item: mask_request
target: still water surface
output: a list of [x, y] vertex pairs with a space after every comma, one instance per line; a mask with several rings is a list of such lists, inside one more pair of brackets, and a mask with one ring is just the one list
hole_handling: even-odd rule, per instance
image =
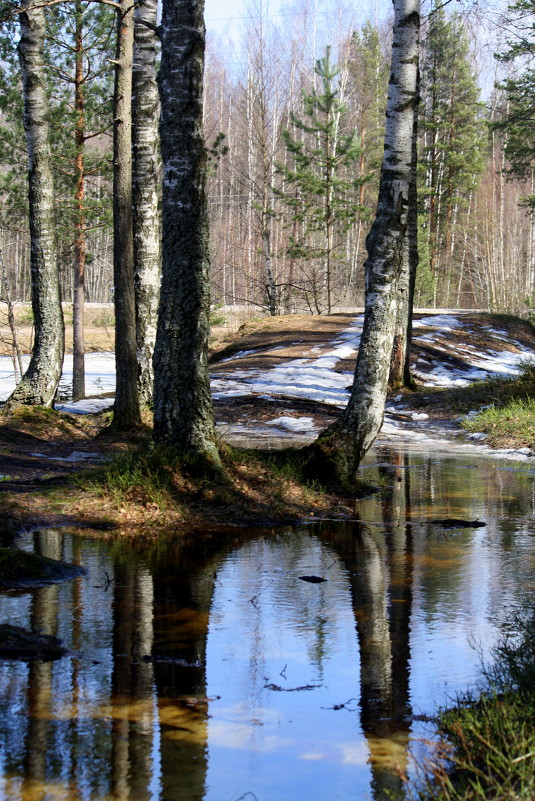
[[[326, 522], [289, 529], [236, 531], [136, 543], [103, 540], [71, 531], [43, 531], [24, 537], [21, 546], [85, 565], [88, 575], [64, 584], [0, 596], [0, 618], [62, 637], [73, 654], [55, 663], [0, 663], [0, 799], [28, 801], [102, 801], [113, 799], [184, 801], [286, 801], [383, 800], [389, 792], [403, 797], [402, 774], [414, 778], [433, 726], [425, 719], [457, 693], [477, 684], [481, 656], [487, 655], [511, 613], [535, 587], [535, 470], [527, 463], [384, 451], [369, 455], [367, 470], [370, 479], [383, 481], [383, 494], [357, 503], [360, 524]], [[449, 518], [485, 521], [486, 527], [449, 529], [430, 521]], [[319, 576], [326, 582], [304, 582], [300, 576]]]

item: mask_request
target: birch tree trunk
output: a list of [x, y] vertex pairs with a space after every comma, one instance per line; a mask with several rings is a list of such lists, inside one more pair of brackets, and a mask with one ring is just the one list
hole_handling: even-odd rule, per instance
[[399, 282], [407, 231], [413, 173], [413, 129], [418, 97], [417, 81], [419, 52], [420, 0], [394, 0], [394, 23], [390, 78], [386, 121], [384, 155], [376, 217], [366, 241], [368, 256], [366, 267], [366, 306], [363, 330], [350, 400], [340, 419], [323, 433], [311, 449], [309, 467], [313, 472], [349, 485], [353, 483], [361, 460], [374, 441], [382, 425], [399, 301]]
[[[416, 105], [413, 121], [411, 180], [409, 191], [409, 205], [407, 219], [407, 228], [403, 245], [401, 269], [398, 281], [398, 303], [396, 325], [391, 360], [389, 382], [390, 388], [398, 388], [405, 387], [415, 389], [415, 383], [411, 376], [410, 367], [410, 355], [412, 335], [412, 321], [416, 273], [418, 262], [418, 207], [417, 184], [418, 140], [418, 113]], [[418, 80], [416, 103], [419, 104], [419, 75]]]
[[160, 130], [163, 170], [163, 202], [162, 279], [157, 334], [154, 358], [154, 439], [179, 449], [186, 458], [203, 466], [221, 467], [216, 442], [207, 360], [210, 304], [209, 247], [205, 185], [206, 155], [202, 127], [202, 103], [205, 39], [203, 0], [164, 0], [162, 15], [162, 56], [159, 80], [160, 84], [161, 114]]
[[137, 381], [136, 335], [132, 214], [132, 131], [131, 118], [132, 70], [134, 31], [133, 4], [130, 0], [120, 0], [120, 7], [117, 12], [117, 49], [115, 66], [114, 121], [114, 282], [115, 328], [116, 392], [112, 427], [118, 430], [127, 430], [140, 424], [140, 414]]
[[51, 406], [61, 377], [64, 351], [64, 329], [56, 248], [56, 227], [54, 201], [54, 185], [51, 167], [44, 53], [45, 18], [43, 8], [33, 7], [33, 0], [22, 0], [19, 18], [21, 37], [18, 48], [22, 75], [24, 102], [24, 122], [28, 159], [29, 199], [29, 222], [30, 226], [32, 305], [35, 329], [35, 341], [30, 364], [23, 378], [8, 400], [9, 405], [23, 404]]
[[135, 33], [132, 110], [133, 114], [133, 229], [136, 303], [136, 327], [139, 397], [142, 404], [146, 406], [152, 404], [153, 384], [153, 369], [152, 360], [156, 335], [161, 266], [161, 230], [158, 204], [160, 183], [159, 148], [159, 101], [156, 70], [157, 40], [155, 29], [157, 21], [157, 0], [140, 0], [135, 10]]

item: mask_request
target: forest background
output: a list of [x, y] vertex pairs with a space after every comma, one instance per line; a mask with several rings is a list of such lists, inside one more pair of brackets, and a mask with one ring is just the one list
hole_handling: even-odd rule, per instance
[[[363, 305], [365, 241], [375, 210], [382, 154], [392, 25], [388, 6], [302, 0], [275, 7], [264, 0], [246, 0], [238, 12], [206, 10], [208, 31], [204, 103], [205, 135], [211, 154], [208, 184], [213, 305], [237, 305], [272, 313], [321, 313]], [[459, 4], [425, 8], [422, 38], [419, 152], [419, 261], [415, 305], [478, 308], [529, 315], [534, 300], [535, 224], [525, 199], [535, 194], [533, 170], [515, 162], [513, 129], [499, 123], [508, 119], [511, 97], [505, 85], [522, 73], [526, 61], [497, 59], [517, 32], [505, 6], [490, 8], [474, 5], [461, 14]], [[100, 303], [113, 300], [112, 143], [114, 11], [104, 4], [79, 3], [83, 9], [82, 62], [86, 82], [83, 141], [85, 164], [84, 226], [85, 300]], [[30, 301], [30, 283], [25, 144], [22, 123], [22, 89], [16, 47], [18, 32], [16, 21], [2, 25], [0, 46], [3, 70], [0, 80], [0, 300]], [[75, 187], [77, 150], [75, 97], [76, 19], [74, 3], [47, 8], [47, 59], [60, 244], [61, 289], [64, 302], [72, 300], [81, 207]]]

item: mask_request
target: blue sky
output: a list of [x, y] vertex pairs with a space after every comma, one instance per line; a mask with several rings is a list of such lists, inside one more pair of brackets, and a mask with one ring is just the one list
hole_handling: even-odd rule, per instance
[[[244, 13], [244, 5], [243, 0], [205, 0], [205, 18], [207, 30], [214, 32], [223, 33], [228, 27], [235, 28], [239, 28], [241, 19]], [[275, 13], [278, 11], [280, 4], [279, 0], [271, 0], [267, 5], [270, 13]]]
[[[227, 30], [239, 30], [244, 13], [244, 0], [205, 0], [205, 17], [207, 30], [211, 32], [223, 33]], [[391, 0], [359, 0], [358, 3], [346, 2], [345, 12], [356, 17], [360, 17], [362, 22], [367, 18], [373, 18], [377, 12], [380, 19], [391, 12]], [[290, 3], [286, 0], [263, 0], [269, 16], [277, 17], [281, 12], [286, 16]], [[319, 6], [325, 9], [326, 5], [320, 1]], [[319, 13], [326, 14], [325, 10]]]

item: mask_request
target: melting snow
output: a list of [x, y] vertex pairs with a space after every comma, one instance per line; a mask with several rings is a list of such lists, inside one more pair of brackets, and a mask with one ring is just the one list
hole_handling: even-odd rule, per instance
[[463, 327], [463, 323], [458, 318], [451, 315], [435, 315], [413, 320], [413, 329], [428, 327], [434, 328], [437, 330], [449, 332], [455, 329]]
[[230, 378], [216, 377], [212, 379], [213, 398], [219, 398], [253, 394], [268, 397], [275, 395], [283, 395], [287, 397], [308, 399], [342, 407], [346, 405], [349, 396], [348, 387], [352, 381], [352, 373], [348, 371], [334, 372], [338, 361], [352, 357], [357, 352], [362, 330], [362, 318], [358, 317], [349, 328], [341, 332], [331, 345], [332, 349], [314, 359], [308, 358], [294, 359], [276, 366], [269, 370], [235, 370]]
[[266, 424], [272, 426], [300, 433], [307, 433], [316, 431], [316, 427], [312, 417], [304, 417], [296, 418], [287, 416], [283, 416], [266, 422]]
[[76, 414], [96, 414], [109, 409], [114, 405], [114, 397], [108, 397], [106, 398], [89, 398], [81, 400], [62, 403], [56, 403], [55, 408], [60, 411]]
[[[103, 352], [86, 354], [85, 361], [86, 392], [89, 395], [99, 395], [115, 391], [115, 358], [113, 352]], [[5, 356], [0, 356], [0, 401], [7, 399], [15, 387], [15, 377], [12, 358]], [[72, 385], [72, 365], [73, 359], [72, 354], [65, 354], [64, 367], [60, 385]], [[24, 369], [29, 363], [30, 356], [24, 355], [23, 359]], [[112, 404], [114, 400], [108, 400], [108, 406]]]
[[253, 349], [249, 350], [239, 351], [221, 360], [220, 363], [222, 363], [254, 354], [257, 351]]
[[[229, 376], [215, 375], [212, 380], [213, 395], [215, 399], [254, 395], [270, 401], [277, 395], [277, 402], [299, 398], [322, 402], [333, 406], [344, 407], [349, 397], [349, 387], [352, 382], [352, 371], [335, 371], [338, 362], [356, 356], [362, 330], [363, 316], [358, 314], [350, 326], [323, 347], [316, 346], [309, 351], [307, 357], [288, 360], [269, 369], [229, 369]], [[522, 363], [534, 358], [533, 352], [512, 341], [503, 330], [488, 329], [488, 333], [505, 339], [518, 350], [483, 353], [467, 345], [455, 346], [454, 354], [464, 362], [464, 369], [443, 363], [435, 364], [431, 358], [419, 359], [414, 371], [415, 376], [426, 386], [464, 386], [493, 374], [514, 374]], [[429, 343], [436, 349], [451, 355], [451, 350], [447, 350], [447, 333], [464, 327], [463, 320], [451, 314], [435, 314], [414, 320], [415, 341]], [[100, 396], [115, 390], [115, 365], [113, 353], [91, 353], [86, 355], [86, 386], [88, 395]], [[113, 406], [113, 398], [94, 397], [87, 400], [58, 404], [56, 408], [69, 412], [85, 414], [99, 412]], [[268, 422], [278, 432], [314, 434], [313, 418], [286, 416]], [[0, 357], [0, 400], [5, 400], [15, 386], [13, 364], [9, 357]], [[66, 355], [62, 384], [72, 384], [72, 356]], [[400, 425], [388, 416], [382, 433], [401, 433]], [[249, 350], [236, 353], [231, 359], [240, 359], [257, 351]], [[424, 437], [418, 432], [413, 432], [415, 438]], [[424, 328], [432, 328], [432, 331], [418, 332]], [[424, 416], [420, 415], [412, 419], [424, 420]], [[262, 424], [255, 423], [256, 432]], [[279, 345], [269, 349], [274, 350], [283, 347]]]
[[45, 455], [40, 453], [31, 453], [30, 455], [44, 460], [48, 460], [64, 462], [77, 462], [95, 459], [101, 460], [102, 458], [101, 454], [97, 453], [83, 452], [73, 451], [69, 456], [65, 457]]

